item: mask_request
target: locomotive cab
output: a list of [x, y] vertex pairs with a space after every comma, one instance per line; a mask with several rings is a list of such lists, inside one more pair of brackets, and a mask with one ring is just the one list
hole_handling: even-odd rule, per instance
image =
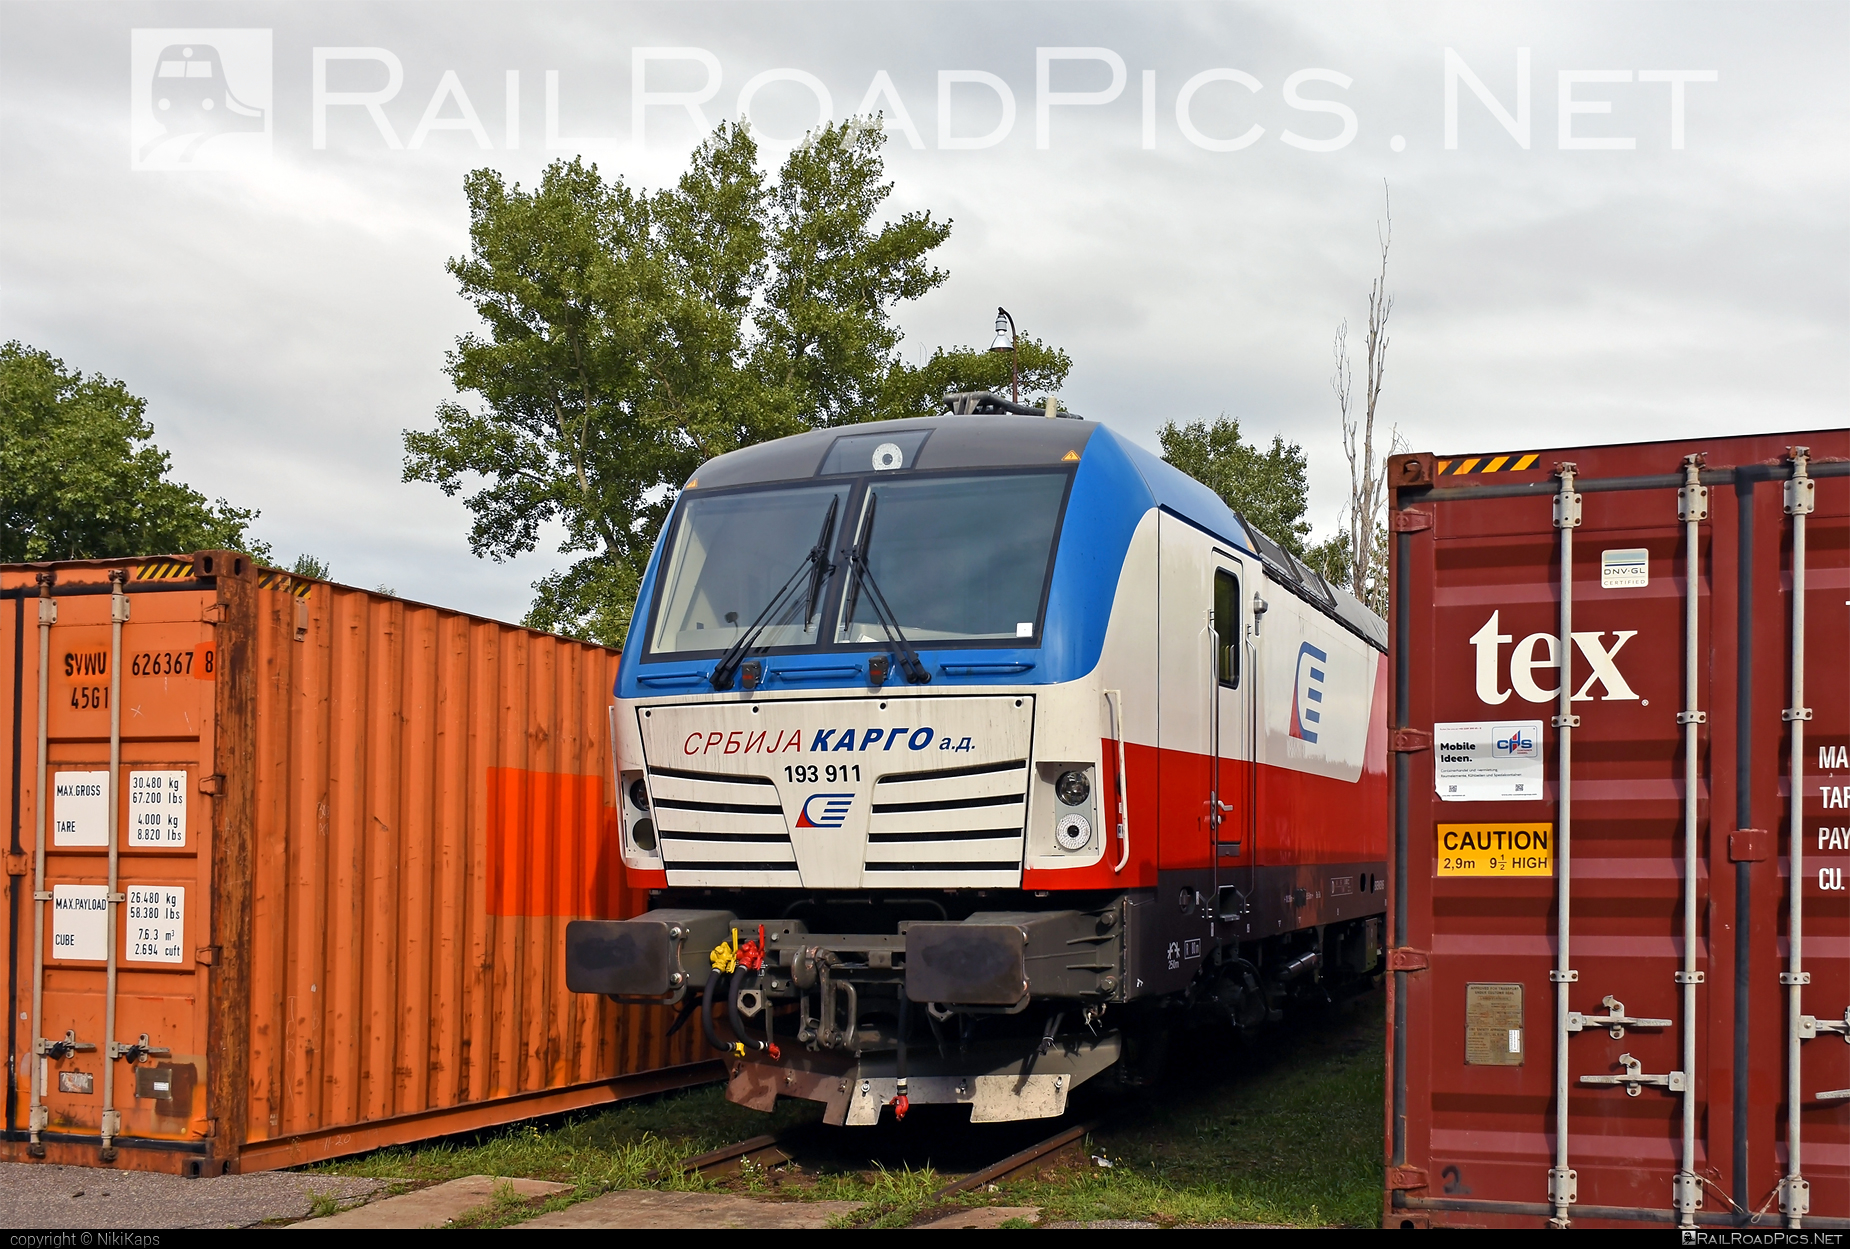
[[651, 911], [635, 920], [572, 922], [566, 936], [571, 989], [676, 1006], [729, 1058], [731, 1098], [767, 1110], [780, 1094], [824, 1101], [829, 1122], [866, 1125], [920, 1102], [969, 1103], [974, 1122], [1059, 1115], [1073, 1087], [1114, 1067], [1125, 1080], [1145, 1079], [1180, 1012], [1248, 1029], [1274, 1019], [1287, 998], [1366, 978], [1379, 962], [1385, 867], [1384, 624], [1243, 522], [1206, 489], [1097, 422], [1017, 414], [1002, 410], [820, 430], [728, 454], [703, 465], [676, 501], [645, 576], [614, 693], [623, 854], [631, 885], [651, 890]]

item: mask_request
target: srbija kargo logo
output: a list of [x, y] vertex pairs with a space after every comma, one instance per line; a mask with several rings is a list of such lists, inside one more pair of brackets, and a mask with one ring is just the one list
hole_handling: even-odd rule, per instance
[[131, 168], [135, 170], [226, 170], [269, 162], [272, 142], [272, 45], [270, 29], [214, 29], [133, 29], [131, 52]]

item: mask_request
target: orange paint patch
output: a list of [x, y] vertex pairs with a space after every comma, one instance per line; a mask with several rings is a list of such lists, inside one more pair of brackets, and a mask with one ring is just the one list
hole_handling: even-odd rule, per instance
[[488, 831], [487, 912], [500, 916], [602, 917], [618, 914], [625, 900], [616, 809], [603, 805], [603, 777], [491, 767], [487, 777]]

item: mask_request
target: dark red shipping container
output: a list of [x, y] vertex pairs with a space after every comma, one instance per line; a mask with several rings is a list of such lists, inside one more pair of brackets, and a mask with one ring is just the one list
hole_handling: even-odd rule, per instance
[[1391, 866], [1385, 1218], [1388, 1226], [1850, 1226], [1850, 551], [1850, 429], [1813, 432], [1464, 456], [1406, 455], [1391, 460]]

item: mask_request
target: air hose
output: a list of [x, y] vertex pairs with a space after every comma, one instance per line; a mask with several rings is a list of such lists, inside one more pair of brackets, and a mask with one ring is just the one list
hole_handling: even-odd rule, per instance
[[735, 1043], [730, 1045], [721, 1041], [718, 1035], [713, 1014], [713, 996], [721, 978], [721, 972], [716, 966], [710, 972], [702, 992], [700, 1011], [703, 1032], [708, 1043], [715, 1049], [728, 1054], [734, 1054], [743, 1049]]
[[896, 1096], [893, 1103], [896, 1123], [903, 1120], [909, 1109], [908, 1084], [908, 1039], [910, 1021], [909, 1000], [902, 984], [899, 995], [896, 1064]]

